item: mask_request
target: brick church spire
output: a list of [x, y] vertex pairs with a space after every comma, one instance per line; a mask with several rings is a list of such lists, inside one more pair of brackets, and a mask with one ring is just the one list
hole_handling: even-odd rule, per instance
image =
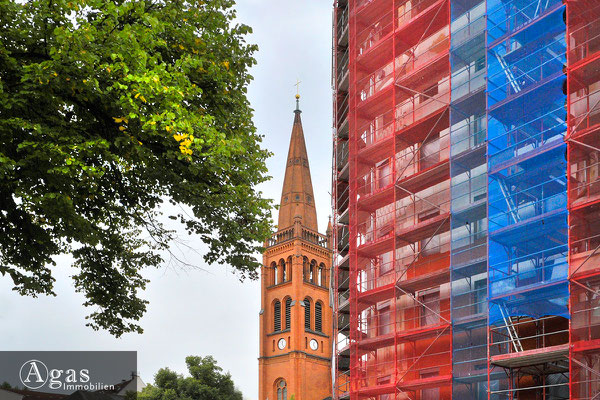
[[299, 106], [299, 95], [296, 95], [296, 107], [287, 160], [279, 213], [278, 228], [280, 230], [293, 226], [295, 216], [302, 216], [302, 225], [309, 229], [318, 231], [316, 210], [314, 200], [313, 190], [309, 165], [302, 125]]
[[332, 227], [327, 236], [317, 233], [317, 220], [310, 172], [299, 109], [299, 95], [295, 95], [297, 101], [282, 194], [278, 229], [266, 243], [261, 274], [260, 348], [259, 367], [259, 400], [319, 400], [332, 395], [331, 357], [333, 320], [329, 289], [331, 281], [332, 241]]

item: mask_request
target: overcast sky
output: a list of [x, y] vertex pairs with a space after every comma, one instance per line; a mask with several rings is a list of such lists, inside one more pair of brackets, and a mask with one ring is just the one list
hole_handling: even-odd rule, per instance
[[[188, 355], [213, 355], [224, 369], [230, 371], [236, 384], [247, 399], [258, 400], [258, 314], [260, 307], [260, 287], [258, 282], [241, 283], [223, 266], [205, 266], [199, 254], [187, 253], [187, 259], [205, 270], [178, 271], [168, 267], [144, 272], [151, 281], [144, 295], [151, 303], [141, 323], [146, 332], [142, 335], [130, 334], [120, 339], [86, 328], [84, 317], [90, 312], [81, 306], [85, 299], [73, 291], [68, 257], [61, 257], [55, 271], [57, 297], [33, 299], [21, 297], [11, 292], [9, 279], [0, 277], [0, 341], [2, 350], [137, 350], [139, 369], [145, 382], [152, 382], [154, 373], [160, 368], [167, 366], [181, 373], [185, 372], [184, 358]], [[264, 145], [275, 154], [267, 163], [273, 179], [261, 188], [268, 197], [279, 200], [293, 117], [295, 82], [300, 79], [302, 117], [314, 187], [320, 230], [324, 232], [330, 212], [331, 112], [330, 66], [331, 62], [331, 0], [238, 0], [238, 19], [254, 28], [254, 33], [248, 40], [259, 45], [258, 64], [252, 72], [255, 79], [249, 90], [249, 97], [255, 112], [254, 122], [265, 138]], [[201, 245], [196, 242], [191, 244], [201, 251]]]

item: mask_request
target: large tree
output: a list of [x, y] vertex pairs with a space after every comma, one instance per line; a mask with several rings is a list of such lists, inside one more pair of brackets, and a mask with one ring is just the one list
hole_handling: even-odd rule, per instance
[[191, 356], [186, 358], [186, 363], [190, 377], [185, 377], [174, 372], [166, 368], [160, 369], [155, 376], [155, 384], [147, 386], [141, 393], [137, 395], [137, 400], [243, 400], [242, 393], [236, 389], [229, 373], [222, 373], [222, 368], [218, 367], [216, 362], [212, 356], [203, 357]]
[[147, 307], [138, 292], [148, 283], [140, 273], [143, 267], [160, 265], [176, 235], [161, 223], [163, 209], [182, 210], [168, 215], [207, 244], [206, 262], [230, 264], [242, 277], [257, 278], [255, 253], [270, 231], [269, 203], [255, 187], [267, 179], [265, 160], [270, 154], [260, 147], [262, 139], [251, 122], [252, 110], [245, 95], [256, 46], [245, 43], [250, 27], [235, 22], [234, 0], [71, 0], [0, 0], [0, 273], [11, 278], [15, 290], [24, 295], [54, 294], [52, 268], [59, 253], [74, 256], [74, 286], [87, 297], [84, 305], [94, 308], [87, 321], [93, 329], [106, 329], [115, 336], [142, 329], [137, 322]]

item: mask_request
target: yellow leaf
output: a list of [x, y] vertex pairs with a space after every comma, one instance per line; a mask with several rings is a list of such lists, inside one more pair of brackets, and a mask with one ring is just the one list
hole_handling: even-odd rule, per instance
[[186, 155], [190, 155], [192, 154], [192, 150], [188, 148], [181, 146], [180, 145], [180, 150], [182, 154]]
[[145, 104], [147, 102], [144, 96], [142, 96], [144, 95], [140, 96], [140, 98]]
[[117, 118], [113, 117], [113, 118], [116, 123], [120, 123], [124, 120], [121, 118]]
[[119, 126], [119, 130], [121, 131], [125, 131], [127, 129], [123, 126]]
[[140, 93], [137, 93], [135, 96], [136, 100], [140, 95]]
[[225, 61], [224, 63], [223, 61], [223, 64], [228, 71], [229, 69], [229, 61]]
[[177, 142], [178, 140], [178, 142], [182, 140], [183, 138], [182, 136], [178, 134], [174, 134], [173, 137]]
[[165, 129], [168, 133], [169, 132], [171, 131], [171, 127], [170, 126], [166, 126]]

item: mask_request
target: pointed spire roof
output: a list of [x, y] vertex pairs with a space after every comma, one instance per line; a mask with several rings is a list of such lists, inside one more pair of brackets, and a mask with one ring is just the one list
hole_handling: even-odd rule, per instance
[[299, 108], [299, 95], [296, 95], [296, 109], [294, 112], [294, 118], [286, 167], [279, 213], [278, 228], [280, 230], [293, 226], [295, 217], [301, 217], [301, 222], [304, 227], [316, 231], [318, 230], [315, 204], [309, 164], [301, 120], [300, 116], [301, 112]]

